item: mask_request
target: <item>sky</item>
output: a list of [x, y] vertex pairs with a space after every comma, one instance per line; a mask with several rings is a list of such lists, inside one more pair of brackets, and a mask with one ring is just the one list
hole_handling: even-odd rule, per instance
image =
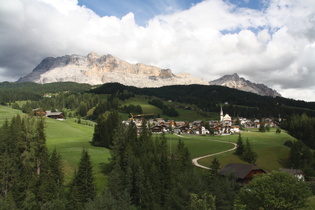
[[92, 51], [101, 54], [110, 54], [131, 63], [142, 63], [159, 67], [171, 69], [173, 73], [189, 73], [196, 77], [211, 81], [225, 75], [236, 73], [248, 80], [257, 83], [262, 83], [278, 91], [283, 97], [315, 102], [315, 0], [309, 0], [9, 0], [0, 0], [0, 81], [15, 81], [31, 72], [44, 58], [75, 54], [86, 55]]

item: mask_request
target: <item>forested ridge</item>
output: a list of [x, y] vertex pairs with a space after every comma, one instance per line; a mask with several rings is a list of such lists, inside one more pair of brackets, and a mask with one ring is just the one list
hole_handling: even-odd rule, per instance
[[97, 88], [90, 90], [91, 93], [100, 94], [109, 94], [126, 90], [129, 92], [140, 95], [155, 96], [162, 99], [175, 101], [190, 104], [194, 104], [205, 111], [211, 111], [218, 110], [219, 105], [226, 102], [229, 104], [224, 106], [227, 113], [232, 113], [236, 116], [247, 117], [255, 117], [259, 118], [268, 116], [277, 117], [280, 115], [285, 118], [293, 114], [299, 114], [306, 113], [310, 116], [315, 116], [315, 102], [308, 102], [278, 97], [274, 98], [266, 96], [261, 96], [256, 94], [220, 86], [190, 85], [182, 85], [166, 86], [158, 88], [138, 88], [129, 86], [125, 86], [117, 83], [108, 83], [110, 84], [105, 84]]
[[91, 89], [91, 86], [87, 84], [82, 84], [70, 82], [49, 83], [47, 84], [39, 84], [30, 82], [20, 83], [2, 82], [0, 85], [0, 103], [6, 103], [23, 100], [38, 100], [43, 97], [44, 94], [49, 93], [57, 93], [65, 91], [75, 93], [87, 91]]
[[[226, 103], [224, 109], [234, 117], [262, 118], [263, 117], [277, 117], [287, 118], [295, 113], [300, 115], [304, 113], [311, 117], [315, 117], [315, 102], [308, 102], [280, 97], [273, 98], [266, 96], [261, 96], [251, 93], [225, 87], [219, 86], [193, 85], [180, 85], [168, 86], [157, 88], [138, 88], [124, 85], [117, 83], [109, 83], [99, 86], [93, 87], [87, 84], [81, 84], [69, 82], [51, 83], [47, 84], [25, 83], [14, 83], [4, 82], [0, 84], [0, 103], [4, 104], [17, 101], [25, 100], [40, 101], [46, 93], [60, 93], [65, 92], [75, 94], [79, 93], [110, 94], [114, 94], [121, 93], [118, 96], [120, 100], [124, 100], [131, 96], [138, 95], [154, 96], [166, 100], [170, 100], [182, 103], [193, 104], [199, 107], [202, 111], [209, 112], [216, 112], [221, 104]], [[122, 94], [127, 91], [129, 94]]]

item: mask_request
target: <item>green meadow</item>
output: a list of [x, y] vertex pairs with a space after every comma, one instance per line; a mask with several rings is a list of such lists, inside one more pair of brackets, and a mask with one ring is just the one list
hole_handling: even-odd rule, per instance
[[[46, 127], [46, 133], [47, 141], [46, 143], [49, 150], [52, 151], [55, 147], [60, 154], [61, 154], [63, 162], [63, 166], [65, 174], [65, 178], [66, 184], [70, 182], [78, 166], [78, 163], [80, 159], [83, 148], [87, 149], [91, 157], [92, 164], [97, 186], [100, 191], [104, 186], [106, 179], [105, 175], [101, 172], [102, 170], [101, 164], [108, 162], [108, 158], [110, 157], [110, 153], [108, 149], [99, 147], [95, 147], [89, 144], [93, 136], [94, 127], [89, 125], [79, 124], [75, 122], [75, 119], [57, 120], [47, 118], [45, 119]], [[24, 114], [19, 110], [12, 109], [4, 106], [0, 106], [0, 126], [7, 118], [10, 122], [10, 119], [18, 114]], [[93, 122], [88, 124], [94, 124]]]
[[84, 125], [76, 123], [73, 119], [67, 119], [62, 121], [58, 120], [50, 119], [46, 119], [46, 125], [47, 147], [52, 151], [55, 147], [63, 158], [66, 183], [69, 183], [74, 173], [78, 166], [78, 163], [80, 159], [83, 148], [87, 149], [90, 155], [93, 166], [93, 170], [95, 175], [96, 181], [98, 188], [102, 188], [105, 183], [105, 175], [100, 171], [102, 170], [101, 166], [103, 163], [107, 163], [110, 156], [109, 150], [105, 148], [97, 147], [92, 146], [89, 142], [92, 140], [94, 130], [93, 126]]
[[[154, 113], [156, 117], [159, 114], [162, 118], [183, 121], [187, 121], [191, 122], [197, 120], [208, 120], [218, 118], [218, 113], [209, 113], [212, 115], [209, 117], [202, 116], [202, 115], [195, 111], [183, 109], [177, 109], [175, 110], [179, 113], [179, 117], [171, 117], [164, 115], [162, 115], [162, 110], [159, 108], [155, 106], [148, 104], [149, 100], [147, 96], [136, 95], [138, 96], [134, 97], [128, 99], [124, 101], [120, 101], [120, 105], [122, 106], [129, 105], [140, 105], [142, 109], [144, 114], [149, 114]], [[190, 107], [193, 105], [182, 104], [175, 102], [169, 102], [163, 101], [164, 104], [171, 105], [175, 105], [190, 106]], [[128, 114], [124, 114], [122, 115], [124, 119], [126, 119], [130, 116]]]
[[22, 115], [23, 113], [19, 110], [13, 109], [7, 106], [0, 106], [0, 125], [1, 125], [7, 120], [9, 120], [10, 121], [12, 117], [16, 116], [18, 114]]
[[[285, 167], [286, 163], [289, 153], [289, 147], [284, 146], [284, 142], [288, 140], [295, 140], [295, 139], [283, 131], [279, 134], [275, 133], [275, 129], [271, 129], [271, 132], [260, 133], [257, 128], [249, 132], [240, 132], [245, 145], [247, 138], [252, 148], [257, 154], [258, 156], [256, 165], [261, 168], [269, 172], [281, 168]], [[233, 154], [233, 151], [225, 153], [216, 156], [220, 162], [221, 166], [225, 165], [232, 162], [239, 163], [244, 163], [239, 157]], [[217, 136], [212, 138], [224, 141], [237, 143], [238, 135], [231, 135], [229, 136]], [[214, 157], [209, 157], [199, 161], [199, 163], [206, 166], [210, 165]]]
[[[50, 119], [46, 119], [46, 127], [47, 145], [50, 151], [56, 148], [58, 152], [62, 155], [66, 179], [66, 183], [69, 183], [76, 169], [81, 156], [82, 148], [88, 149], [91, 158], [98, 188], [102, 189], [106, 181], [106, 177], [102, 172], [101, 164], [108, 163], [110, 157], [110, 153], [108, 149], [93, 146], [89, 143], [93, 136], [94, 129], [93, 124], [95, 123], [89, 122], [87, 126], [83, 120], [82, 124], [78, 124], [75, 119], [58, 120]], [[278, 135], [273, 128], [270, 132], [262, 133], [255, 129], [241, 133], [244, 142], [248, 139], [254, 151], [258, 154], [257, 165], [267, 171], [276, 170], [284, 166], [285, 162], [288, 157], [289, 152], [289, 148], [282, 144], [286, 141], [295, 139], [283, 131]], [[189, 149], [192, 158], [198, 157], [223, 151], [233, 148], [233, 144], [226, 144], [229, 142], [237, 143], [238, 135], [222, 136], [203, 136], [187, 135], [179, 136], [167, 134], [168, 147], [169, 153], [175, 152], [179, 138], [181, 139]], [[233, 152], [228, 152], [216, 156], [222, 166], [232, 162], [237, 162], [242, 163], [238, 156], [234, 155]], [[2, 124], [7, 117], [9, 119], [17, 114], [21, 114], [20, 110], [15, 110], [8, 107], [0, 106], [0, 123]], [[199, 163], [206, 166], [210, 166], [213, 156], [199, 161]], [[148, 103], [145, 109], [149, 112], [157, 107], [151, 107]], [[218, 140], [228, 142], [226, 143], [221, 143], [212, 140]], [[138, 99], [134, 102], [138, 105]], [[154, 134], [153, 138], [157, 137]]]

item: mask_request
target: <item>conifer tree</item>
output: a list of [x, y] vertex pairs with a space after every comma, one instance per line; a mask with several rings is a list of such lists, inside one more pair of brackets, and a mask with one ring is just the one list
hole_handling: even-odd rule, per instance
[[64, 187], [63, 182], [64, 184], [64, 177], [63, 166], [61, 156], [57, 151], [55, 147], [52, 153], [51, 152], [50, 161], [50, 172], [55, 185], [56, 185], [56, 197], [61, 197], [63, 194]]
[[113, 145], [113, 141], [115, 130], [119, 123], [120, 123], [120, 119], [119, 115], [117, 111], [114, 111], [110, 112], [106, 112], [106, 113], [99, 116], [97, 122], [95, 126], [92, 143], [93, 145], [98, 146], [109, 148]]
[[242, 159], [247, 162], [253, 164], [255, 164], [257, 159], [257, 155], [252, 149], [248, 139], [246, 140], [246, 144], [244, 148], [244, 152], [242, 156]]
[[244, 146], [241, 135], [239, 132], [239, 136], [237, 142], [237, 147], [235, 153], [235, 154], [239, 156], [243, 155], [244, 151]]
[[90, 160], [90, 157], [87, 150], [83, 149], [81, 157], [79, 164], [78, 171], [74, 179], [74, 185], [77, 189], [78, 193], [78, 198], [81, 203], [85, 203], [89, 200], [93, 200], [95, 198], [96, 194], [96, 187], [94, 181], [93, 171], [92, 164]]
[[215, 176], [219, 174], [218, 173], [220, 168], [220, 163], [216, 157], [214, 157], [213, 161], [212, 161], [210, 166], [211, 170], [211, 174]]

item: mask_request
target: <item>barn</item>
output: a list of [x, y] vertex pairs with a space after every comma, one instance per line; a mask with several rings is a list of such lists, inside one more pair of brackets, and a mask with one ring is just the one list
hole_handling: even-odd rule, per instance
[[237, 181], [242, 183], [245, 184], [251, 181], [254, 175], [258, 174], [262, 174], [266, 173], [264, 170], [253, 165], [240, 163], [230, 163], [220, 170], [219, 173], [220, 175], [227, 176], [231, 175], [235, 176], [235, 177]]

